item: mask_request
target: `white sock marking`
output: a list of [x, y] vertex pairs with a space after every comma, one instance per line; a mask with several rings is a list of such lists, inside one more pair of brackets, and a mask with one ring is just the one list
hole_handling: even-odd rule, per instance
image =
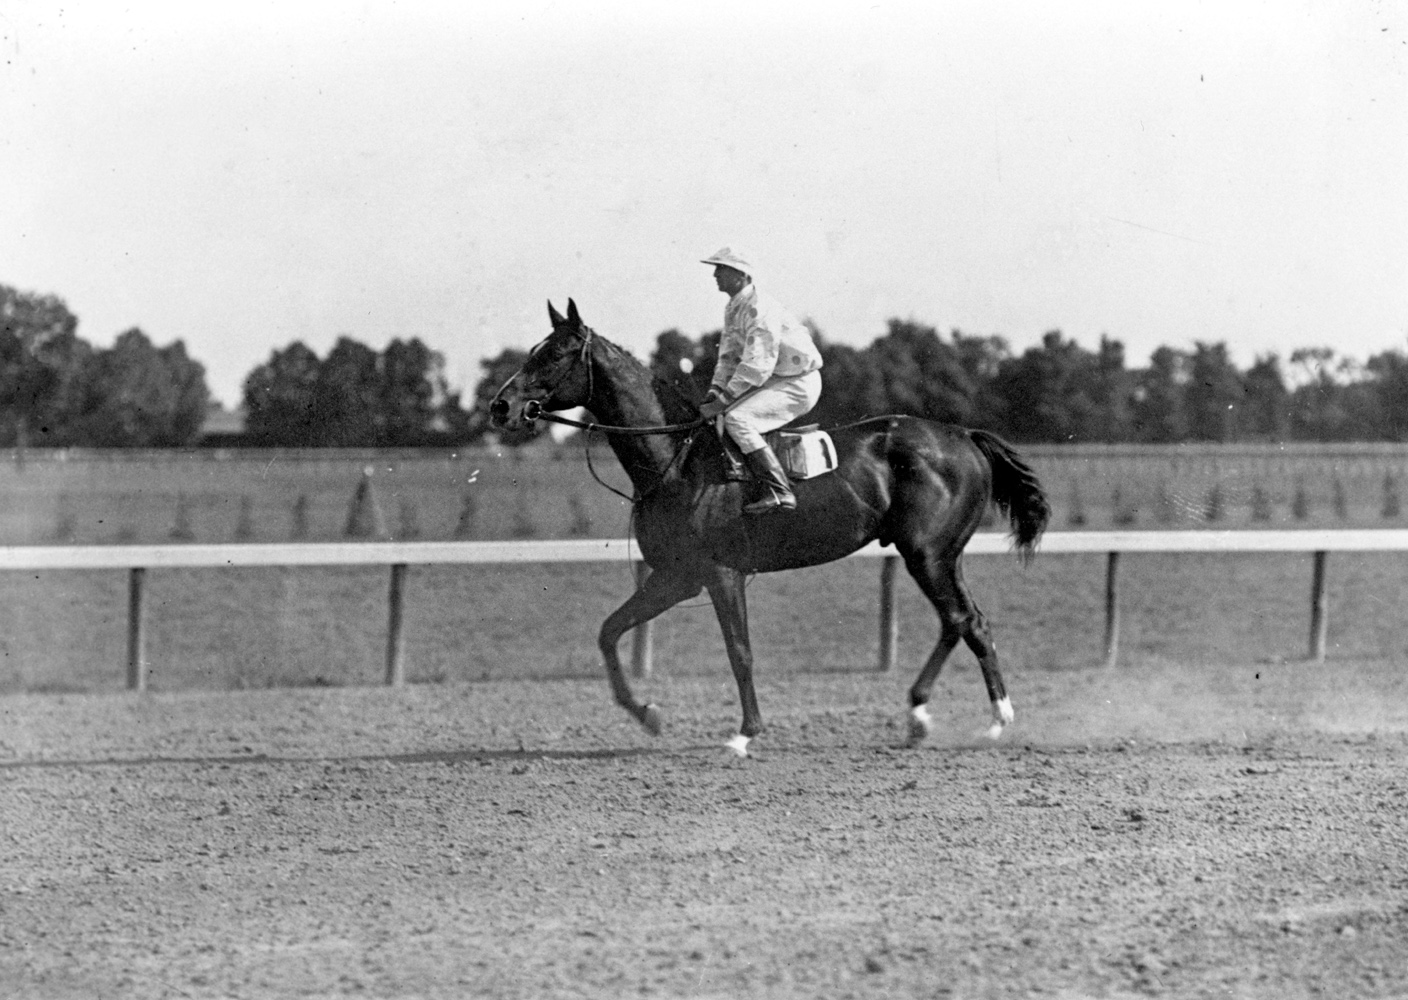
[[993, 709], [994, 721], [987, 731], [988, 737], [995, 740], [1001, 736], [1006, 725], [1011, 723], [1015, 716], [1009, 697], [1004, 696], [993, 703]]
[[743, 758], [748, 756], [748, 745], [750, 741], [750, 737], [745, 736], [740, 733], [732, 737], [726, 742], [725, 746], [737, 756]]
[[932, 720], [925, 704], [912, 706], [909, 715], [909, 741], [910, 745], [918, 744], [928, 737], [932, 730]]

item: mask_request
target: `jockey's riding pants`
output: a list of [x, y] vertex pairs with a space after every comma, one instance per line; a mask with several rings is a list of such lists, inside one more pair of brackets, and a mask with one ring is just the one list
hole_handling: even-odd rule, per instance
[[815, 370], [800, 376], [774, 377], [745, 395], [721, 415], [723, 426], [745, 455], [765, 447], [763, 433], [779, 428], [810, 411], [816, 405], [821, 393], [822, 384], [820, 371]]

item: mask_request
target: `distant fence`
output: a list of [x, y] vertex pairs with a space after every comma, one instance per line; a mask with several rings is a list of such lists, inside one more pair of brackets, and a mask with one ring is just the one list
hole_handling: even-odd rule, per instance
[[[409, 566], [418, 565], [589, 562], [629, 559], [644, 571], [635, 541], [583, 539], [552, 541], [470, 541], [65, 546], [0, 546], [0, 570], [60, 570], [125, 569], [129, 572], [127, 686], [136, 691], [147, 687], [145, 577], [151, 569], [274, 566], [390, 566], [385, 682], [393, 686], [404, 682], [404, 589]], [[1105, 553], [1106, 559], [1104, 658], [1108, 666], [1117, 663], [1120, 633], [1119, 570], [1121, 553], [1207, 552], [1314, 552], [1311, 592], [1309, 658], [1321, 662], [1325, 657], [1327, 624], [1327, 560], [1329, 552], [1408, 551], [1408, 530], [1369, 529], [1361, 530], [1167, 531], [1053, 531], [1043, 538], [1039, 551], [1050, 554]], [[881, 558], [878, 670], [893, 669], [898, 642], [898, 620], [894, 589], [900, 558], [873, 542], [849, 558]], [[970, 540], [966, 555], [1008, 554], [1011, 545], [1005, 534], [984, 531]], [[635, 630], [632, 661], [637, 676], [650, 673], [651, 633], [648, 623]]]
[[[580, 443], [495, 449], [447, 449], [29, 450], [22, 468], [0, 463], [0, 543], [19, 545], [336, 542], [349, 539], [350, 500], [372, 486], [379, 530], [363, 537], [449, 541], [619, 537], [627, 532], [629, 503], [592, 483]], [[1408, 442], [1331, 445], [1027, 445], [1021, 450], [1040, 477], [1052, 506], [1051, 527], [1062, 530], [1329, 530], [1408, 527], [1408, 448]], [[629, 493], [629, 481], [609, 450], [598, 451], [596, 469], [606, 481]]]

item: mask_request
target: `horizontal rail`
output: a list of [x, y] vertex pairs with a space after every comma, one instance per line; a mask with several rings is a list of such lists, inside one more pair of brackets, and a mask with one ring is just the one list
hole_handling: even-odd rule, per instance
[[634, 540], [513, 541], [365, 542], [246, 544], [241, 543], [86, 546], [24, 546], [0, 547], [0, 570], [87, 569], [143, 567], [154, 568], [366, 565], [403, 565], [582, 562], [641, 558]]
[[[630, 560], [643, 573], [640, 549], [634, 540], [562, 540], [387, 542], [74, 546], [0, 546], [0, 570], [124, 569], [129, 573], [128, 686], [137, 691], [146, 687], [144, 590], [147, 570], [154, 568], [363, 565], [391, 567], [386, 668], [387, 684], [403, 683], [403, 610], [406, 572], [410, 565], [580, 562]], [[1323, 662], [1326, 648], [1326, 558], [1329, 551], [1408, 551], [1408, 530], [1359, 530], [1131, 531], [1053, 532], [1043, 537], [1040, 550], [1049, 554], [1098, 553], [1107, 556], [1105, 662], [1113, 667], [1119, 652], [1118, 564], [1121, 553], [1194, 552], [1314, 552], [1310, 658]], [[893, 595], [899, 554], [873, 542], [852, 554], [856, 557], [882, 557], [879, 670], [893, 668], [898, 642], [897, 604]], [[999, 554], [1011, 551], [1012, 541], [1004, 533], [982, 532], [970, 539], [966, 554]], [[638, 675], [650, 672], [650, 623], [636, 629], [633, 665]]]
[[[168, 544], [91, 546], [0, 546], [0, 570], [216, 567], [588, 562], [616, 559], [638, 560], [642, 557], [634, 539], [573, 539], [569, 540]], [[1046, 534], [1038, 551], [1052, 554], [1126, 552], [1251, 552], [1408, 551], [1408, 529], [1334, 530], [1140, 531], [1063, 531]], [[965, 551], [974, 555], [1007, 553], [1013, 548], [1009, 535], [983, 531], [972, 538]], [[883, 557], [897, 554], [873, 542], [854, 553], [853, 557]]]
[[[1205, 531], [1200, 530], [1052, 532], [1043, 537], [1038, 551], [1052, 553], [1133, 552], [1304, 552], [1327, 551], [1408, 551], [1408, 529], [1366, 529], [1249, 530]], [[992, 553], [1003, 550], [988, 546], [1002, 535], [975, 536], [967, 551]], [[989, 544], [981, 548], [974, 547], [981, 537]]]

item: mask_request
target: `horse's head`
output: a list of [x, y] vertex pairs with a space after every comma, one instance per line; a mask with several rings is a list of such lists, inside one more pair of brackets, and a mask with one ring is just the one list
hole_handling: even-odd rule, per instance
[[583, 324], [574, 302], [569, 298], [567, 317], [562, 316], [549, 301], [548, 308], [552, 329], [550, 334], [530, 350], [528, 359], [519, 371], [499, 390], [489, 407], [491, 422], [498, 427], [515, 430], [536, 420], [543, 411], [556, 411], [588, 405], [592, 389], [590, 347], [594, 332]]

